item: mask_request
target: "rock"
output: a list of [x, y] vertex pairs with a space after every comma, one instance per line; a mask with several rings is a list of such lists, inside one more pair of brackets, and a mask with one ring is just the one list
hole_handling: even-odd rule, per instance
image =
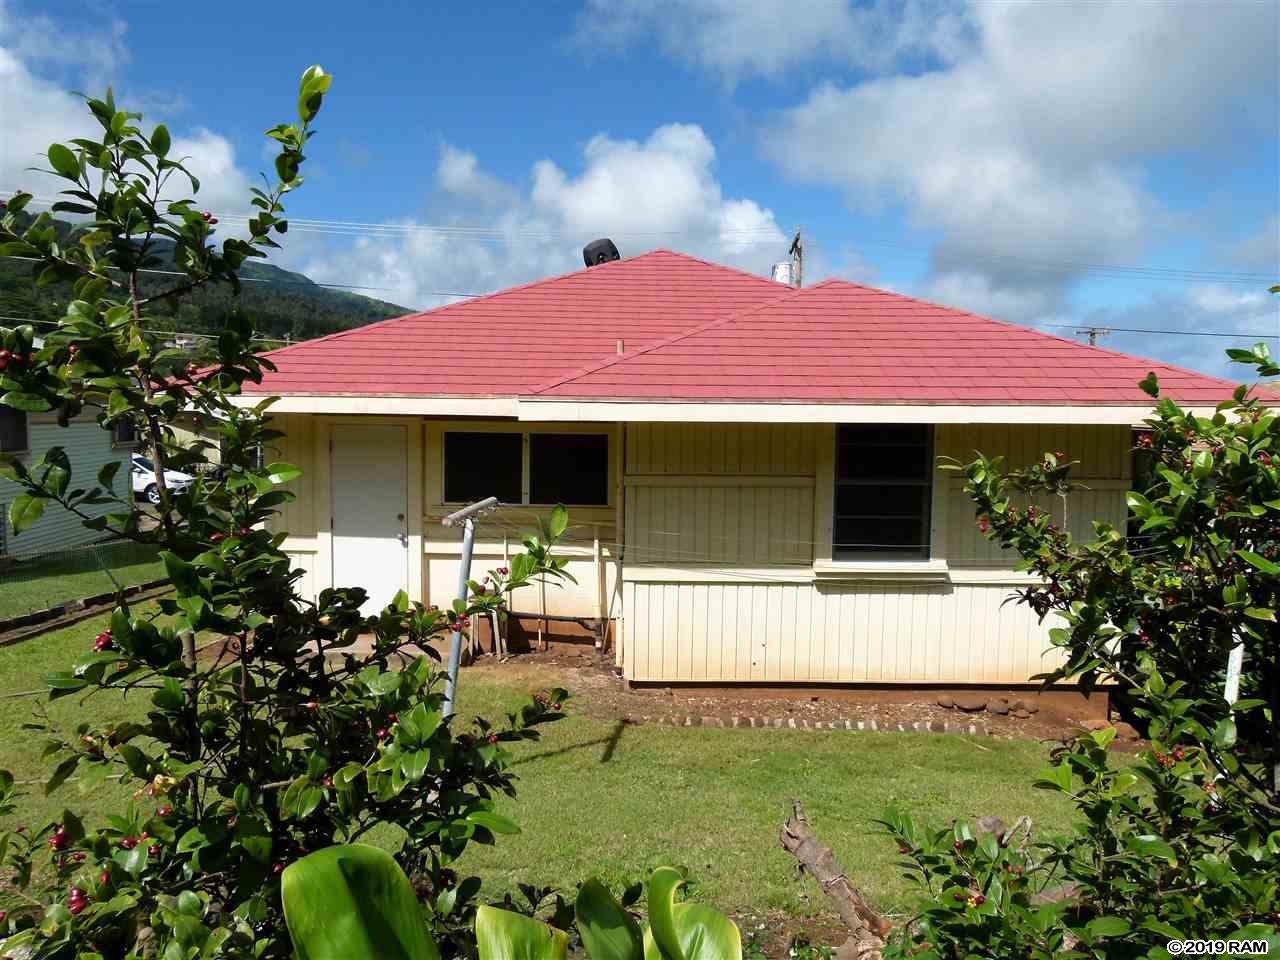
[[1012, 702], [1011, 709], [1016, 710], [1021, 710], [1031, 714], [1038, 712], [1040, 706], [1035, 698], [1018, 698]]
[[954, 703], [955, 707], [961, 710], [969, 712], [977, 712], [985, 709], [987, 705], [987, 697], [971, 694], [962, 694], [954, 697]]
[[1083, 722], [1082, 726], [1085, 730], [1092, 731], [1096, 731], [1104, 729], [1112, 725], [1104, 719], [1088, 719]]
[[1005, 698], [999, 696], [988, 701], [987, 706], [987, 710], [994, 714], [1003, 715], [1007, 715], [1010, 711], [1010, 702]]
[[1009, 715], [1022, 720], [1028, 719], [1033, 715], [1025, 709], [1012, 709]]
[[945, 693], [938, 695], [935, 701], [938, 706], [949, 709], [954, 707], [955, 703], [955, 698], [950, 694]]
[[1133, 741], [1140, 739], [1140, 735], [1136, 728], [1124, 721], [1117, 721], [1114, 725], [1117, 732], [1117, 738], [1122, 740]]

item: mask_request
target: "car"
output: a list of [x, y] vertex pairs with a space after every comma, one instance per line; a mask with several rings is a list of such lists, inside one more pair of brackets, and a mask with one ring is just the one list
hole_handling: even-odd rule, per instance
[[[140, 454], [132, 454], [131, 461], [132, 490], [135, 496], [141, 496], [151, 505], [159, 505], [160, 497], [154, 465], [151, 459]], [[164, 473], [165, 484], [168, 490], [175, 493], [184, 491], [196, 479], [192, 475], [167, 469]]]

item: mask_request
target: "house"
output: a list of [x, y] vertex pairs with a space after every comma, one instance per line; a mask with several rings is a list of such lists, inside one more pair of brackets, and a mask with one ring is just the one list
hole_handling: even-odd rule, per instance
[[617, 661], [631, 681], [738, 683], [1015, 684], [1051, 666], [1046, 630], [1025, 606], [1004, 602], [1028, 578], [1012, 571], [1014, 559], [983, 539], [958, 478], [937, 469], [938, 457], [969, 458], [976, 449], [1023, 465], [1052, 450], [1074, 460], [1088, 489], [1043, 505], [1065, 528], [1086, 537], [1095, 518], [1123, 526], [1131, 467], [1131, 429], [1149, 415], [1150, 400], [1135, 384], [1153, 369], [1168, 396], [1204, 411], [1231, 394], [1231, 383], [854, 283], [832, 279], [801, 290], [673, 252], [657, 251], [288, 347], [269, 354], [278, 369], [245, 399], [281, 396], [273, 410], [287, 435], [274, 455], [305, 468], [281, 523], [309, 594], [331, 585], [365, 585], [378, 605], [398, 591], [444, 606], [455, 592], [460, 534], [438, 521], [458, 506], [493, 495], [507, 506], [478, 523], [475, 570], [498, 567], [548, 505], [564, 501], [571, 511], [573, 542], [564, 549], [578, 584], [548, 591], [546, 612], [533, 587], [516, 593], [513, 609], [610, 621]]
[[[66, 450], [74, 472], [73, 481], [80, 479], [86, 487], [94, 484], [101, 468], [110, 461], [120, 463], [115, 480], [117, 491], [129, 492], [129, 461], [136, 439], [124, 424], [117, 430], [105, 430], [90, 416], [74, 418], [65, 428], [58, 425], [56, 413], [29, 413], [0, 405], [0, 453], [13, 455], [27, 465], [35, 464], [50, 447], [61, 446]], [[0, 562], [10, 558], [22, 559], [45, 553], [77, 547], [101, 538], [102, 534], [84, 527], [80, 517], [55, 505], [49, 508], [37, 523], [15, 536], [8, 528], [8, 506], [22, 489], [11, 481], [0, 478]], [[110, 504], [85, 507], [86, 512], [101, 514], [113, 509]]]

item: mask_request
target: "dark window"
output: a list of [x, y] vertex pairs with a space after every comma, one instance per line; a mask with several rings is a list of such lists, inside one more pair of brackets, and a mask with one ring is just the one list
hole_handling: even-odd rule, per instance
[[26, 412], [5, 406], [0, 406], [0, 452], [23, 452], [29, 450], [28, 421]]
[[447, 432], [444, 441], [444, 502], [466, 504], [495, 496], [503, 503], [520, 503], [522, 499], [522, 475], [523, 441], [521, 433]]
[[138, 439], [138, 435], [133, 423], [126, 419], [121, 419], [116, 421], [112, 428], [113, 436], [113, 444], [120, 446], [133, 445], [137, 443]]
[[609, 447], [607, 434], [530, 434], [530, 502], [534, 504], [608, 505], [608, 469]]
[[929, 559], [932, 462], [932, 439], [929, 425], [847, 425], [838, 428], [834, 506], [833, 555], [834, 560], [885, 559]]

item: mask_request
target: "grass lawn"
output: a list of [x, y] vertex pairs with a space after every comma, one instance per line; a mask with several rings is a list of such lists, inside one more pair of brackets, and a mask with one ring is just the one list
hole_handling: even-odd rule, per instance
[[154, 550], [143, 552], [131, 544], [118, 546], [114, 544], [101, 549], [101, 555], [111, 574], [103, 570], [94, 555], [98, 552], [88, 548], [63, 554], [49, 561], [33, 561], [0, 569], [0, 619], [16, 616], [48, 608], [64, 601], [97, 595], [116, 589], [116, 583], [124, 587], [165, 577], [164, 564], [155, 558]]
[[[793, 797], [803, 800], [816, 830], [878, 907], [901, 911], [912, 904], [912, 890], [895, 869], [896, 849], [871, 822], [891, 800], [940, 825], [957, 816], [1030, 814], [1040, 836], [1066, 829], [1068, 808], [1060, 796], [1031, 789], [1029, 780], [1045, 763], [1045, 748], [1038, 744], [931, 735], [632, 726], [575, 715], [570, 700], [567, 719], [548, 726], [541, 741], [521, 746], [516, 754], [519, 800], [501, 799], [500, 808], [520, 822], [522, 834], [499, 838], [498, 846], [469, 849], [459, 867], [482, 875], [490, 894], [499, 894], [520, 881], [569, 888], [593, 873], [617, 884], [665, 862], [689, 867], [703, 896], [726, 910], [782, 910], [792, 914], [826, 912], [826, 902], [813, 880], [797, 877], [794, 862], [779, 846], [778, 832]], [[39, 687], [41, 673], [68, 663], [104, 625], [94, 619], [0, 651], [0, 694]], [[0, 764], [22, 781], [46, 775], [41, 736], [19, 729], [42, 699], [0, 699]], [[496, 667], [465, 670], [460, 681], [460, 716], [497, 715], [530, 693], [529, 672]], [[19, 820], [34, 824], [57, 814], [64, 806], [99, 813], [126, 801], [131, 790], [109, 783], [82, 797], [71, 782], [47, 800], [36, 785], [23, 800]], [[114, 721], [145, 713], [146, 703], [94, 697], [83, 708], [71, 697], [47, 706], [50, 719], [70, 726], [83, 717]]]

